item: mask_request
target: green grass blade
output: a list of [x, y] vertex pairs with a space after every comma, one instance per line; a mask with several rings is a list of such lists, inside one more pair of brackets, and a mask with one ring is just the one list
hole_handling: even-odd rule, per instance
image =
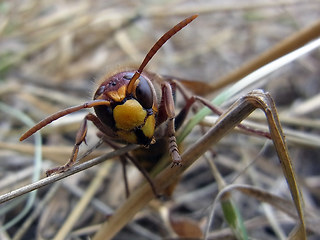
[[226, 198], [228, 199], [223, 199], [221, 200], [221, 204], [224, 215], [225, 218], [231, 229], [238, 240], [247, 240], [248, 238], [247, 232], [245, 227], [244, 224], [243, 219], [237, 207], [230, 197]]

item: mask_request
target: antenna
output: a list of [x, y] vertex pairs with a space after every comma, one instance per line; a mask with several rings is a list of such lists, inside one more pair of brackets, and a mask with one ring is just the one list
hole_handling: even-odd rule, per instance
[[142, 63], [139, 68], [135, 73], [129, 83], [127, 89], [127, 94], [131, 94], [133, 91], [133, 87], [136, 81], [140, 76], [140, 75], [145, 67], [152, 58], [162, 46], [163, 44], [169, 40], [169, 39], [183, 28], [193, 21], [194, 19], [198, 17], [198, 15], [194, 15], [185, 19], [176, 25], [164, 34], [153, 46], [149, 51], [145, 57]]

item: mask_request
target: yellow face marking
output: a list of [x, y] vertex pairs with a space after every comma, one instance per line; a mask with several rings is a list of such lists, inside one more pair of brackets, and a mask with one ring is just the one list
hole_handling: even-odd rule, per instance
[[116, 106], [113, 111], [113, 115], [116, 125], [117, 128], [123, 130], [128, 131], [140, 126], [143, 124], [147, 113], [146, 112], [142, 107], [138, 101], [133, 99], [129, 99], [131, 100], [127, 100], [124, 104]]
[[112, 98], [115, 102], [121, 102], [126, 96], [126, 86], [125, 85], [121, 86], [117, 91], [111, 91], [107, 93], [111, 99]]
[[146, 137], [150, 138], [154, 135], [155, 125], [155, 119], [154, 115], [149, 115], [144, 125], [141, 129]]

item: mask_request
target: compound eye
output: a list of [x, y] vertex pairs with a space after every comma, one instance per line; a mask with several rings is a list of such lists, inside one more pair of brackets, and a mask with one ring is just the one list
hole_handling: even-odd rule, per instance
[[104, 93], [106, 87], [103, 85], [101, 85], [96, 92], [96, 95], [102, 95], [100, 94]]
[[97, 90], [95, 93], [94, 98], [95, 99], [96, 99], [102, 95], [105, 91], [106, 88], [105, 85], [101, 85]]
[[152, 108], [153, 104], [153, 92], [149, 84], [145, 78], [141, 76], [140, 75], [139, 81], [140, 79], [138, 86], [137, 86], [135, 91], [135, 95], [140, 104], [145, 108], [148, 109]]

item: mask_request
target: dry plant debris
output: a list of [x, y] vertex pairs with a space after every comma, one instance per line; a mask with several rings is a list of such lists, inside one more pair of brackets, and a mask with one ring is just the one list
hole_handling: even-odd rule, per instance
[[[315, 0], [303, 1], [243, 1], [227, 0], [221, 6], [221, 1], [152, 1], [20, 1], [0, 2], [0, 161], [0, 191], [4, 194], [30, 183], [51, 166], [63, 164], [69, 157], [74, 141], [74, 135], [84, 114], [80, 113], [69, 116], [41, 130], [42, 143], [35, 138], [22, 143], [17, 140], [29, 125], [61, 109], [82, 103], [91, 98], [97, 86], [95, 82], [107, 72], [129, 64], [139, 64], [153, 43], [166, 31], [183, 18], [196, 13], [200, 15], [194, 24], [178, 34], [163, 47], [148, 66], [150, 71], [183, 79], [197, 80], [215, 84], [236, 71], [240, 66], [257, 58], [287, 37], [309, 28], [319, 20], [320, 2]], [[207, 163], [212, 161], [227, 186], [233, 187], [232, 198], [242, 216], [248, 237], [259, 239], [285, 239], [295, 224], [296, 214], [274, 148], [266, 139], [239, 133], [235, 131], [224, 138], [191, 166], [182, 176], [171, 198], [150, 201], [113, 239], [175, 239], [184, 237], [203, 238], [210, 213], [210, 207], [218, 193], [217, 173]], [[41, 188], [34, 195], [25, 195], [1, 204], [1, 239], [85, 239], [99, 231], [100, 225], [126, 200], [120, 162], [116, 158]], [[320, 148], [319, 93], [320, 87], [319, 48], [310, 53], [283, 67], [242, 91], [242, 96], [255, 88], [261, 88], [269, 92], [275, 100], [283, 127], [300, 189], [303, 194], [308, 239], [319, 239], [319, 206]], [[208, 239], [235, 239], [236, 234], [226, 223], [220, 206], [215, 209], [213, 224], [208, 235]], [[140, 186], [143, 179], [134, 167], [129, 164], [128, 169], [131, 192]], [[82, 146], [80, 152], [84, 153], [98, 142], [95, 128], [90, 125], [87, 141], [89, 146]], [[197, 127], [183, 142], [185, 150], [203, 135]], [[105, 144], [91, 153], [85, 160], [101, 156], [111, 151]], [[248, 119], [262, 127], [267, 123], [256, 110]], [[229, 86], [223, 85], [205, 97], [212, 99]], [[201, 124], [205, 127], [211, 124], [209, 118]], [[35, 157], [43, 161], [36, 166], [34, 162]], [[223, 109], [227, 108], [233, 99], [223, 105]], [[42, 144], [42, 158], [38, 152]], [[21, 219], [16, 218], [25, 211]]]

